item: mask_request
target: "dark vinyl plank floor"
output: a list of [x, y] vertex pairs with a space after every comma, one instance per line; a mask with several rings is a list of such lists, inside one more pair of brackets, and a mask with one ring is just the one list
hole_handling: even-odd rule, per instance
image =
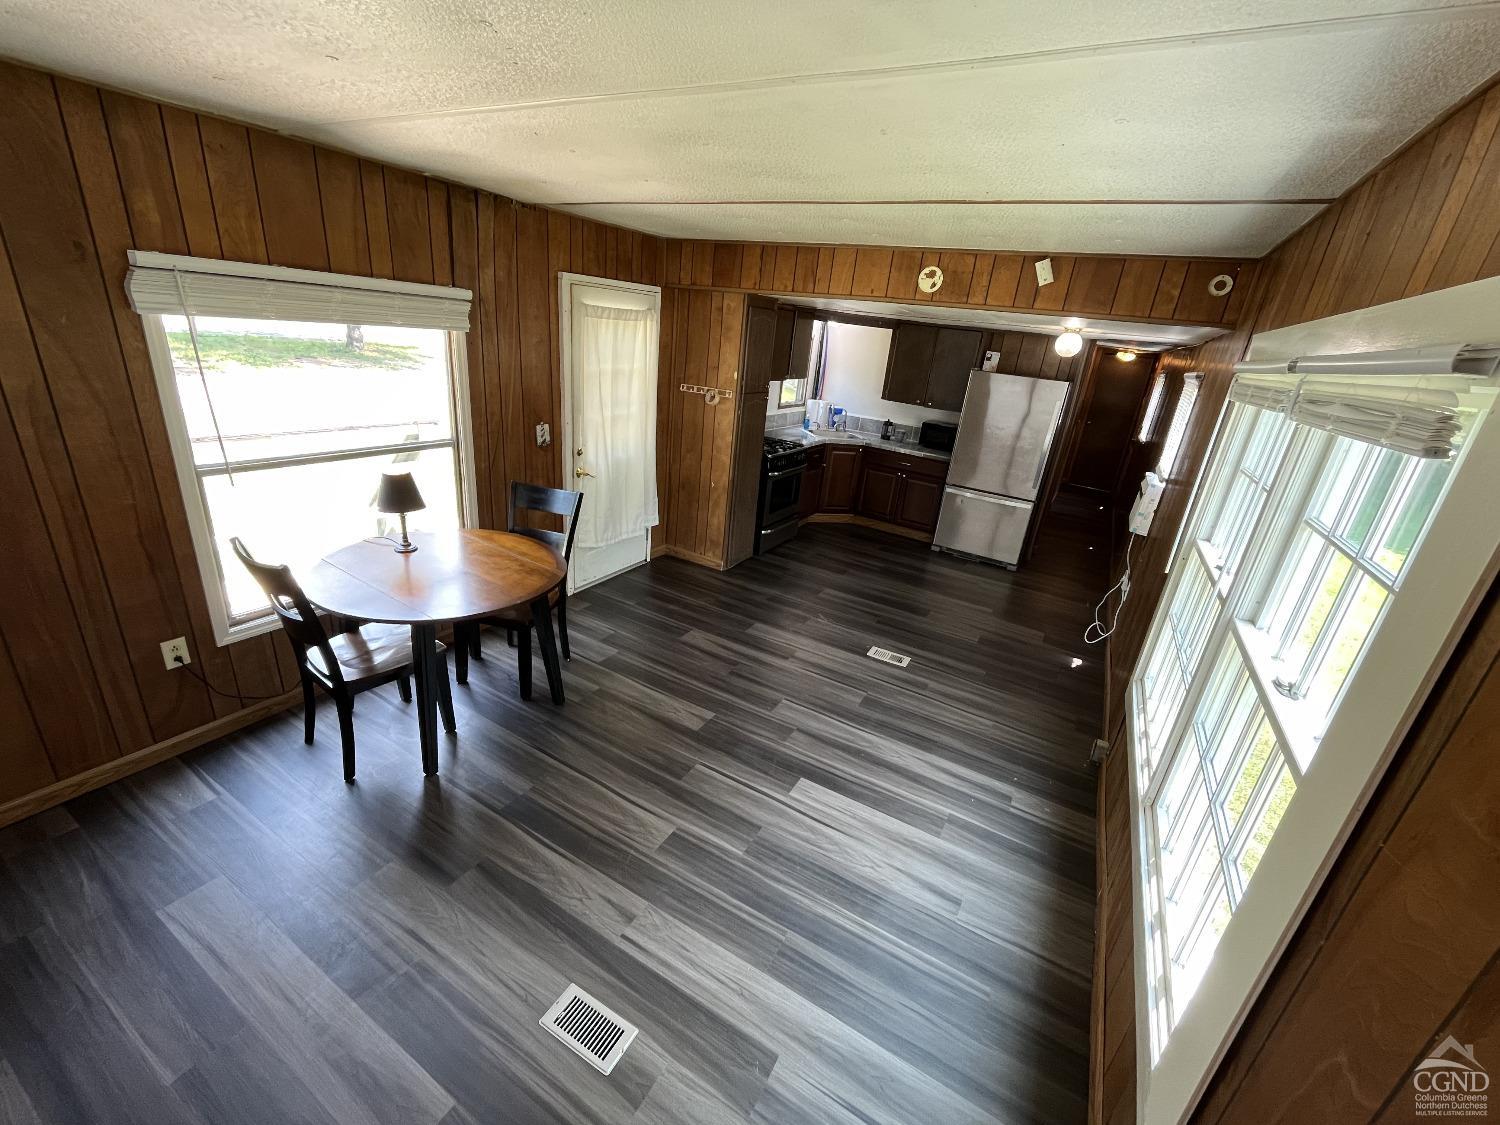
[[[494, 635], [457, 699], [459, 734], [443, 742], [440, 778], [423, 782], [412, 715], [391, 690], [359, 697], [357, 784], [341, 782], [336, 719], [328, 705], [311, 748], [294, 711], [0, 832], [0, 1117], [6, 1122], [367, 1122], [373, 1125], [486, 1122], [1065, 1123], [1085, 1120], [1093, 901], [1094, 781], [1085, 759], [1098, 726], [1103, 658], [1079, 639], [1104, 582], [1101, 514], [1077, 499], [1063, 501], [1028, 568], [1016, 573], [936, 555], [918, 544], [850, 526], [812, 525], [783, 550], [719, 574], [665, 558], [578, 595], [569, 606], [574, 648], [565, 707], [518, 700], [514, 654]], [[598, 1075], [539, 1028], [537, 1018], [574, 981], [642, 1028], [612, 1076]], [[867, 659], [872, 643], [912, 655], [906, 670]]]

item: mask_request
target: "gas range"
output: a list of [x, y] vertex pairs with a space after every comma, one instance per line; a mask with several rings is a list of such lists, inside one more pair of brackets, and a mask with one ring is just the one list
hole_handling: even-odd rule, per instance
[[763, 451], [757, 534], [755, 553], [762, 554], [794, 536], [798, 527], [802, 480], [806, 464], [806, 450], [801, 443], [790, 439], [763, 438]]
[[801, 443], [791, 440], [766, 437], [763, 441], [763, 464], [772, 471], [804, 464], [806, 459], [805, 448]]

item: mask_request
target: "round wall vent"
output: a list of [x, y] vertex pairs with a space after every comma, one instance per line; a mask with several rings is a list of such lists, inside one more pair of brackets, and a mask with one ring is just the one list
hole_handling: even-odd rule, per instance
[[925, 293], [934, 293], [940, 288], [943, 282], [943, 274], [939, 266], [933, 265], [922, 269], [918, 275], [917, 284], [919, 290]]
[[1218, 274], [1208, 284], [1208, 290], [1211, 295], [1217, 297], [1223, 297], [1231, 291], [1235, 283], [1234, 278], [1227, 274]]

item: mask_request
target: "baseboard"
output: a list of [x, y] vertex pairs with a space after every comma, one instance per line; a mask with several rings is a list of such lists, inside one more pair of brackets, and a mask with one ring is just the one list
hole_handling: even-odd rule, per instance
[[930, 544], [933, 538], [933, 534], [851, 513], [818, 512], [803, 518], [801, 522], [805, 524], [817, 523], [855, 525], [893, 534], [916, 541]]
[[0, 806], [0, 828], [8, 825], [224, 736], [298, 704], [302, 698], [300, 687], [282, 695], [258, 702], [241, 710], [63, 780]]
[[[669, 545], [663, 545], [661, 553], [698, 565], [717, 570], [723, 570], [727, 568], [722, 560], [710, 558], [681, 548]], [[655, 551], [652, 558], [656, 557]]]

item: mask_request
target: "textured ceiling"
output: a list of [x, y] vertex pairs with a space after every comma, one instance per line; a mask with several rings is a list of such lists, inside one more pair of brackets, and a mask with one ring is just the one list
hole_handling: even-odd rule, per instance
[[1089, 0], [1073, 3], [760, 0], [751, 5], [449, 0], [0, 0], [0, 53], [95, 81], [215, 111], [512, 195], [667, 235], [1092, 252], [1261, 254], [1453, 102], [1492, 75], [1500, 52], [1500, 4], [1442, 0]]

